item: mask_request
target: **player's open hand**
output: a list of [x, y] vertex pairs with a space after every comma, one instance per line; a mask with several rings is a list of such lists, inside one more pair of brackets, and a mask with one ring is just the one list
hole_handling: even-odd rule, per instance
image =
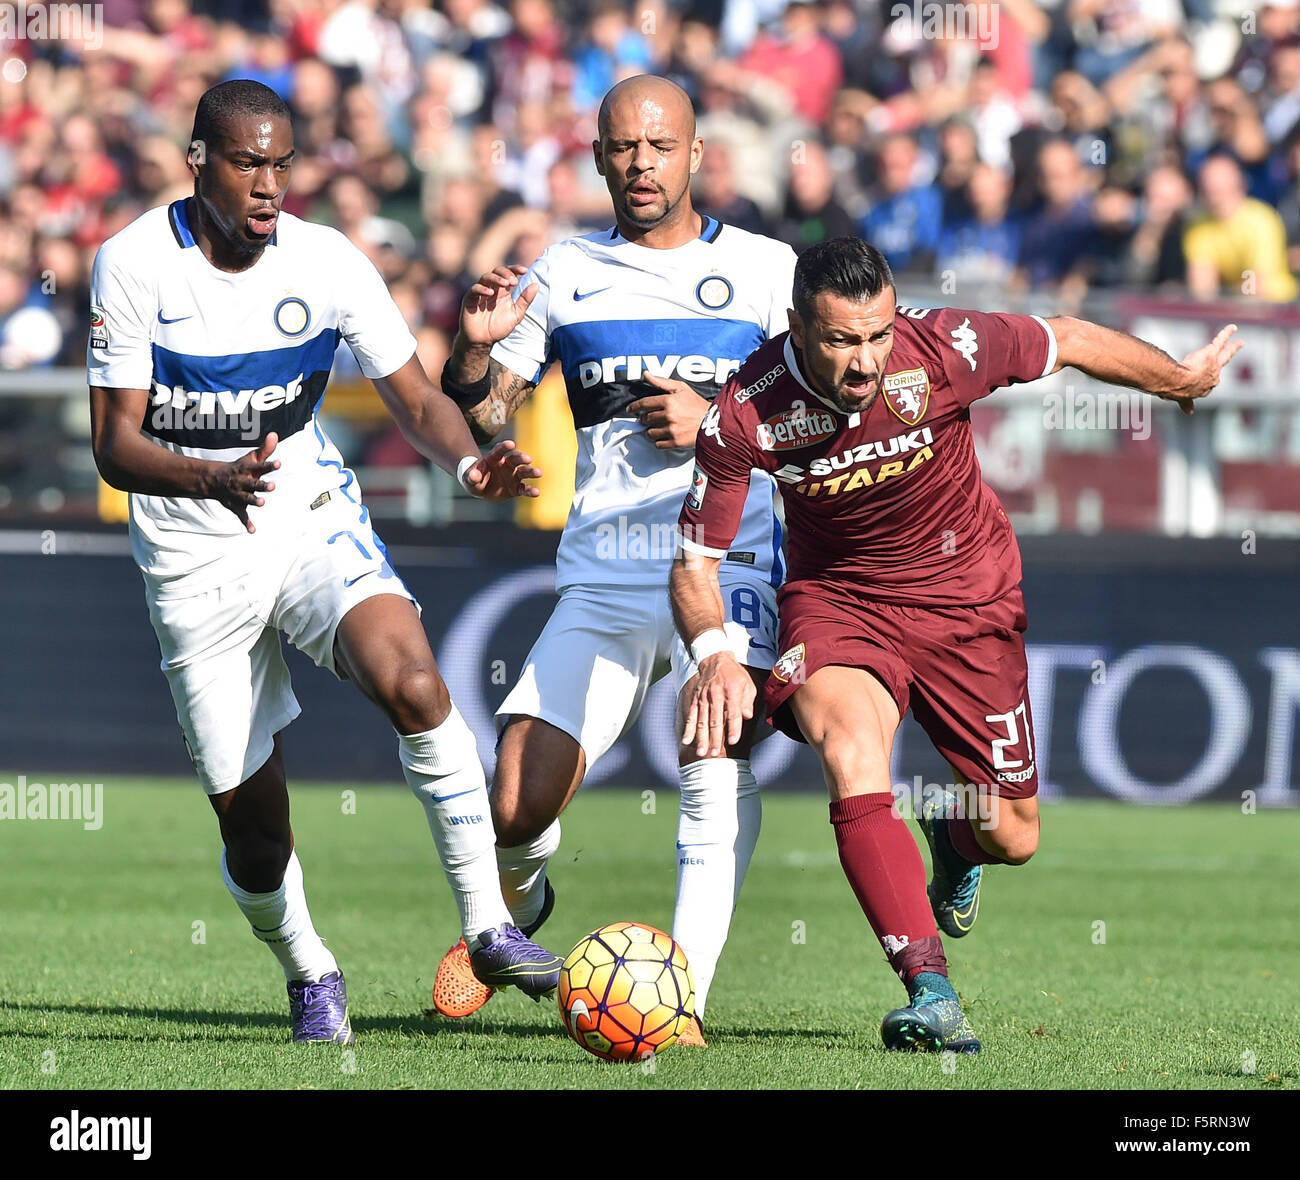
[[646, 427], [646, 435], [658, 449], [693, 447], [702, 421], [711, 404], [684, 382], [646, 374], [643, 380], [664, 393], [641, 398], [628, 405], [627, 412], [636, 415]]
[[212, 470], [204, 497], [215, 499], [235, 514], [251, 534], [256, 530], [248, 515], [249, 506], [262, 506], [265, 502], [260, 493], [274, 491], [275, 484], [264, 479], [265, 475], [280, 467], [280, 460], [270, 458], [278, 443], [278, 435], [270, 432], [260, 447], [229, 463], [212, 464]]
[[539, 290], [538, 284], [533, 283], [515, 299], [512, 293], [528, 269], [520, 265], [507, 266], [501, 265], [484, 274], [470, 287], [463, 300], [460, 319], [460, 332], [471, 345], [486, 347], [506, 338], [522, 320], [529, 306]]
[[741, 738], [745, 721], [753, 718], [756, 688], [750, 676], [730, 652], [723, 651], [708, 657], [702, 662], [693, 692], [685, 703], [685, 716], [681, 741], [684, 746], [694, 745], [697, 757], [722, 756], [727, 746], [734, 746]]
[[468, 490], [478, 498], [489, 501], [502, 501], [517, 497], [537, 498], [541, 491], [524, 481], [542, 477], [541, 469], [533, 465], [529, 455], [517, 449], [515, 442], [506, 440], [496, 444], [487, 454], [465, 471], [464, 482]]
[[1237, 330], [1236, 324], [1229, 324], [1222, 329], [1209, 344], [1188, 354], [1181, 362], [1185, 375], [1184, 385], [1166, 396], [1178, 402], [1182, 410], [1189, 415], [1194, 412], [1194, 400], [1207, 395], [1219, 384], [1222, 370], [1243, 346], [1243, 341], [1230, 339]]

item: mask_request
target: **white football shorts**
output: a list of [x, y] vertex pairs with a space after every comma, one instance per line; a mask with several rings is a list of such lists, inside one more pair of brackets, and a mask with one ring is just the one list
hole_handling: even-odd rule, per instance
[[[495, 714], [499, 731], [511, 714], [541, 718], [573, 737], [583, 749], [588, 771], [637, 721], [650, 687], [671, 669], [678, 694], [698, 670], [673, 623], [667, 587], [607, 585], [566, 587], [545, 627], [529, 653], [522, 674]], [[737, 661], [752, 668], [770, 670], [777, 656], [776, 590], [768, 581], [723, 566], [719, 578], [726, 617], [725, 630]]]
[[281, 650], [279, 632], [322, 667], [337, 674], [333, 652], [335, 633], [341, 620], [357, 603], [385, 593], [416, 601], [394, 571], [363, 507], [334, 490], [328, 501], [305, 513], [295, 536], [259, 531], [232, 549], [228, 573], [219, 587], [192, 595], [146, 578], [146, 597], [181, 728], [200, 781], [208, 795], [222, 794], [250, 778], [271, 756], [275, 735], [301, 713]]

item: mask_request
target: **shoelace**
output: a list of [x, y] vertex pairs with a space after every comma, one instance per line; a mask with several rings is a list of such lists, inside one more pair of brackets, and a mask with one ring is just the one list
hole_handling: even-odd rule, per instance
[[522, 943], [530, 945], [526, 946], [513, 945], [504, 949], [510, 950], [513, 961], [518, 962], [521, 954], [526, 962], [540, 962], [551, 958], [550, 953], [541, 948], [534, 945], [516, 926], [503, 927], [499, 937], [494, 940], [489, 949], [494, 949], [504, 943], [517, 944]]
[[341, 1021], [341, 1014], [338, 1010], [337, 985], [332, 983], [306, 982], [301, 989], [296, 989], [292, 1001], [294, 1022], [304, 1021], [301, 1032], [314, 1039], [333, 1036]]

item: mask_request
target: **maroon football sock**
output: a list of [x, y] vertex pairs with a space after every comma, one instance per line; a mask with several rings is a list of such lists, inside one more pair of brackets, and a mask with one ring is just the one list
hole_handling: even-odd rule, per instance
[[947, 976], [947, 965], [926, 892], [926, 872], [918, 847], [903, 821], [893, 811], [893, 797], [888, 791], [831, 801], [830, 815], [844, 872], [871, 926], [885, 950], [888, 961], [906, 985], [917, 972], [932, 971]]
[[1004, 864], [1008, 862], [986, 851], [977, 841], [969, 819], [959, 816], [946, 821], [949, 838], [954, 850], [963, 858], [973, 864]]

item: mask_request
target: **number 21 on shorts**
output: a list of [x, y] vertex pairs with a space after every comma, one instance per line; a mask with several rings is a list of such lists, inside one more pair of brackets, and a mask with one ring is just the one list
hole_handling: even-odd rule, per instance
[[[1023, 699], [1013, 710], [1005, 713], [986, 715], [985, 720], [992, 725], [1006, 727], [1007, 736], [992, 739], [991, 745], [994, 770], [1018, 770], [1033, 760], [1032, 741], [1025, 703]], [[1023, 738], [1026, 759], [1008, 758], [1008, 748], [1018, 746]]]

